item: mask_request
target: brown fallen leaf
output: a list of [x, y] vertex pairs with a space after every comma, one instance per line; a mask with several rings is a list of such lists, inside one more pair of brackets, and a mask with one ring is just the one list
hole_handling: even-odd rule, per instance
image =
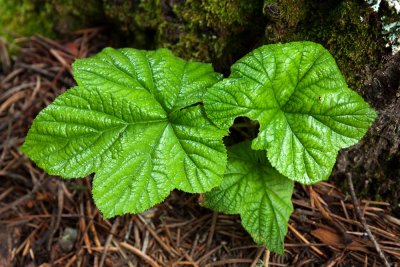
[[333, 230], [324, 229], [322, 228], [318, 228], [318, 229], [311, 231], [311, 235], [318, 239], [323, 243], [332, 246], [336, 248], [342, 249], [346, 248], [348, 250], [360, 251], [365, 253], [369, 253], [369, 251], [365, 246], [358, 242], [353, 239], [353, 240], [350, 244], [346, 245], [342, 237]]

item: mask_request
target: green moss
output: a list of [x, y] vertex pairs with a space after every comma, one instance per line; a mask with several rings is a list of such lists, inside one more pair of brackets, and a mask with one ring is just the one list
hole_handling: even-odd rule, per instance
[[[148, 49], [153, 47], [168, 47], [177, 55], [187, 59], [193, 59], [212, 62], [218, 66], [225, 65], [228, 56], [234, 58], [239, 54], [244, 55], [248, 50], [243, 49], [243, 44], [246, 43], [245, 47], [257, 37], [262, 36], [263, 29], [262, 0], [253, 1], [235, 0], [222, 1], [212, 0], [189, 0], [185, 1], [177, 0], [173, 1], [157, 0], [127, 1], [122, 4], [120, 0], [106, 0], [104, 8], [106, 15], [110, 21], [122, 26], [123, 31], [129, 36], [134, 36], [131, 45], [137, 47], [143, 47]], [[246, 38], [242, 38], [245, 32]]]
[[[170, 14], [175, 18], [172, 23], [164, 22], [159, 33], [159, 42], [171, 47], [176, 46], [175, 52], [179, 55], [189, 59], [193, 58], [205, 61], [223, 64], [226, 59], [228, 54], [233, 57], [243, 50], [243, 40], [238, 39], [243, 36], [244, 31], [248, 33], [248, 41], [254, 40], [256, 34], [261, 34], [263, 26], [261, 9], [262, 5], [262, 1], [245, 1], [235, 0], [223, 1], [211, 0], [205, 1], [189, 0], [185, 2], [173, 5]], [[169, 42], [171, 36], [171, 32], [175, 32], [177, 42], [173, 44]], [[170, 29], [175, 25], [179, 25], [174, 31]], [[249, 25], [252, 25], [250, 30]]]
[[138, 0], [134, 1], [116, 0], [86, 0], [83, 8], [80, 0], [0, 0], [0, 25], [25, 36], [35, 33], [50, 35], [55, 31], [63, 33], [80, 28], [111, 22], [117, 30], [116, 39], [122, 39], [121, 45], [147, 49], [162, 47], [170, 48], [177, 55], [187, 59], [193, 59], [214, 63], [218, 70], [226, 71], [235, 60], [261, 44], [305, 40], [310, 40], [323, 44], [335, 57], [350, 86], [357, 89], [361, 86], [365, 75], [365, 66], [375, 67], [384, 49], [378, 18], [363, 1], [345, 0], [325, 0], [321, 1], [305, 0], [228, 0], [224, 1], [214, 0]]
[[53, 30], [58, 33], [67, 33], [76, 30], [88, 27], [96, 26], [104, 24], [104, 14], [102, 5], [101, 1], [95, 0], [85, 0], [84, 2], [80, 0], [51, 0], [47, 2], [49, 2], [52, 8], [52, 17], [54, 22], [53, 26]]
[[250, 18], [258, 11], [261, 6], [260, 1], [246, 1], [230, 0], [226, 1], [210, 0], [204, 0], [200, 1], [196, 0], [189, 0], [182, 4], [178, 4], [174, 6], [175, 12], [184, 20], [193, 26], [198, 26], [202, 27], [206, 26], [215, 29], [229, 28], [247, 25], [251, 23]]
[[272, 22], [280, 22], [281, 32], [285, 27], [286, 33], [291, 33], [295, 29], [299, 22], [306, 19], [307, 12], [309, 8], [304, 0], [265, 0], [264, 2], [263, 11], [264, 15]]
[[2, 29], [2, 34], [9, 33], [19, 35], [29, 36], [35, 34], [39, 34], [53, 37], [58, 33], [64, 33], [97, 24], [103, 19], [101, 2], [94, 0], [86, 0], [82, 9], [82, 1], [76, 0], [53, 0], [49, 1], [35, 0], [0, 0], [0, 29]]
[[109, 20], [116, 24], [121, 31], [133, 33], [138, 30], [155, 29], [161, 22], [161, 6], [159, 0], [146, 0], [132, 1], [110, 0], [105, 0], [103, 6], [105, 14]]
[[152, 49], [156, 47], [155, 41], [156, 31], [163, 19], [161, 12], [161, 4], [159, 0], [141, 0], [137, 1], [111, 0], [103, 0], [103, 6], [104, 12], [107, 19], [117, 31], [116, 32], [118, 36], [117, 39], [126, 39], [121, 41], [121, 44], [127, 46], [133, 46], [137, 48]]
[[89, 26], [112, 23], [116, 40], [121, 40], [120, 45], [148, 49], [160, 47], [168, 47], [177, 55], [187, 59], [194, 59], [213, 63], [222, 71], [229, 69], [229, 65], [239, 57], [248, 52], [249, 48], [255, 47], [263, 33], [265, 24], [265, 18], [262, 13], [263, 0], [246, 1], [242, 0], [229, 0], [225, 1], [209, 0], [170, 0], [139, 0], [135, 1], [115, 0], [86, 0], [82, 9], [82, 2], [78, 0], [16, 0], [20, 2], [16, 5], [13, 0], [0, 0], [3, 5], [0, 9], [7, 16], [2, 16], [0, 23], [9, 30], [23, 35], [40, 34], [54, 37], [54, 33], [64, 33]]
[[[264, 12], [270, 20], [266, 29], [266, 43], [297, 41], [298, 40], [309, 40], [323, 44], [333, 55], [350, 86], [358, 90], [362, 85], [363, 81], [366, 77], [366, 66], [372, 68], [376, 67], [379, 61], [380, 56], [384, 53], [384, 46], [381, 41], [380, 26], [377, 18], [370, 8], [360, 1], [348, 0], [339, 1], [333, 0], [317, 2], [309, 0], [296, 1], [292, 0], [275, 0], [277, 1], [266, 0], [264, 7]], [[272, 15], [267, 12], [272, 9]]]
[[339, 66], [347, 79], [348, 83], [356, 89], [360, 89], [365, 78], [365, 67], [368, 66], [375, 68], [379, 62], [379, 60], [384, 51], [380, 36], [380, 28], [375, 16], [368, 7], [363, 6], [353, 1], [345, 0], [332, 12], [332, 16], [325, 20], [323, 26], [315, 27], [309, 34], [309, 38], [325, 43], [336, 59]]
[[[212, 57], [211, 54], [211, 50], [209, 45], [213, 42], [212, 37], [205, 35], [199, 35], [193, 32], [187, 32], [184, 26], [180, 24], [167, 22], [161, 24], [159, 30], [162, 35], [158, 36], [158, 40], [159, 46], [165, 47], [171, 49], [177, 55], [186, 59], [199, 59], [208, 60]], [[217, 47], [213, 50], [216, 51]]]
[[38, 33], [46, 35], [51, 36], [52, 30], [52, 25], [51, 21], [46, 16], [51, 13], [51, 7], [47, 4], [43, 4], [39, 10], [33, 1], [27, 0], [0, 0], [0, 29], [1, 29], [0, 33], [7, 37], [9, 33], [10, 34], [25, 35], [31, 35], [35, 33]]

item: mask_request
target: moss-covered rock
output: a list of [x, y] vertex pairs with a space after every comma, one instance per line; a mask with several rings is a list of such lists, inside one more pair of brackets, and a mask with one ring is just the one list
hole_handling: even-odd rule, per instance
[[[193, 58], [200, 59], [207, 62], [212, 62], [216, 64], [218, 69], [228, 69], [232, 59], [236, 59], [246, 53], [261, 39], [263, 30], [265, 24], [261, 9], [262, 5], [262, 1], [251, 1], [231, 0], [227, 1], [205, 0], [199, 1], [193, 0], [189, 0], [182, 3], [176, 3], [171, 6], [169, 13], [172, 19], [164, 21], [159, 32], [159, 41], [162, 45], [173, 49], [177, 54], [186, 58]], [[175, 39], [170, 42], [171, 38], [171, 32], [176, 32]]]
[[133, 46], [137, 48], [150, 49], [155, 49], [155, 36], [156, 30], [162, 21], [160, 1], [152, 0], [124, 1], [126, 0], [103, 0], [103, 7], [106, 19], [110, 23], [112, 28], [115, 29], [115, 37], [121, 45], [128, 46]]
[[262, 9], [263, 2], [259, 0], [254, 1], [232, 0], [225, 1], [209, 0], [175, 0], [125, 1], [122, 5], [120, 0], [105, 0], [104, 10], [108, 19], [118, 25], [122, 25], [121, 29], [129, 36], [133, 36], [132, 43], [136, 46], [149, 48], [158, 47], [166, 47], [170, 49], [177, 55], [187, 59], [195, 59], [215, 63], [218, 69], [227, 69], [233, 59], [244, 54], [257, 43], [257, 39], [264, 37], [262, 33], [265, 25]]
[[53, 29], [58, 33], [67, 33], [75, 30], [93, 26], [100, 26], [104, 24], [104, 14], [101, 1], [99, 0], [87, 0], [83, 1], [79, 0], [49, 0], [51, 1], [46, 1], [47, 5], [51, 5], [51, 9], [53, 13], [53, 22], [54, 20]]
[[302, 0], [298, 1], [290, 0], [265, 0], [264, 11], [269, 18], [273, 17], [268, 24], [266, 31], [266, 42], [285, 42], [303, 40], [309, 40], [323, 44], [332, 53], [350, 86], [356, 89], [359, 89], [366, 77], [366, 68], [376, 68], [381, 56], [385, 53], [385, 48], [381, 36], [381, 31], [379, 19], [372, 9], [362, 1], [346, 0], [330, 0], [320, 1]]
[[380, 19], [364, 1], [344, 0], [325, 0], [321, 1], [305, 0], [256, 0], [252, 1], [238, 0], [219, 1], [215, 0], [86, 0], [82, 9], [82, 2], [77, 0], [0, 0], [0, 25], [18, 33], [26, 35], [37, 33], [48, 35], [58, 32], [64, 32], [95, 25], [111, 23], [116, 40], [120, 40], [120, 45], [149, 49], [164, 47], [170, 48], [177, 55], [187, 59], [194, 59], [214, 63], [217, 69], [226, 72], [234, 61], [257, 46], [269, 43], [309, 40], [321, 43], [331, 51], [352, 88], [361, 88], [366, 67], [375, 68], [385, 48], [381, 36]]

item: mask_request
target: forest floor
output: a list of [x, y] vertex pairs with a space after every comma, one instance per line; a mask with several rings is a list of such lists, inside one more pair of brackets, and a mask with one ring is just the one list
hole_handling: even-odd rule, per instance
[[[293, 197], [295, 210], [290, 219], [288, 233], [285, 240], [285, 255], [271, 253], [261, 246], [257, 246], [241, 226], [239, 216], [226, 215], [205, 209], [198, 205], [199, 196], [176, 191], [163, 203], [139, 215], [127, 215], [105, 221], [94, 205], [91, 195], [91, 178], [65, 180], [45, 174], [18, 150], [34, 118], [39, 111], [65, 90], [74, 85], [70, 67], [75, 58], [86, 57], [95, 53], [108, 44], [108, 37], [97, 28], [83, 30], [70, 35], [67, 41], [57, 41], [38, 36], [17, 39], [20, 49], [19, 56], [10, 60], [4, 45], [0, 45], [0, 52], [4, 70], [0, 76], [0, 266], [25, 266], [29, 267], [70, 266], [253, 266], [385, 266], [377, 251], [377, 246], [394, 267], [400, 262], [400, 220], [390, 213], [389, 203], [364, 200], [354, 204], [349, 192], [342, 192], [332, 183], [322, 182], [312, 186], [296, 185]], [[378, 243], [374, 245], [370, 240], [356, 211], [359, 208]]]

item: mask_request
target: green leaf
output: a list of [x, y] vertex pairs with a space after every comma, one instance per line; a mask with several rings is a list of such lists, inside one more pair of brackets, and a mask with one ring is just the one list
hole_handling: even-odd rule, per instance
[[262, 151], [257, 151], [251, 150], [249, 142], [243, 142], [228, 149], [228, 165], [221, 185], [206, 193], [204, 203], [205, 206], [228, 214], [240, 214], [244, 228], [246, 229], [257, 243], [264, 245], [270, 250], [278, 253], [283, 254], [284, 244], [284, 239], [287, 232], [288, 221], [293, 209], [291, 198], [293, 190], [293, 182], [277, 172], [270, 164]]
[[144, 51], [129, 49], [116, 50], [108, 48], [92, 58], [79, 60], [74, 63], [74, 74], [79, 85], [67, 91], [41, 112], [35, 120], [21, 150], [50, 174], [62, 176], [66, 178], [83, 177], [95, 172], [93, 187], [93, 196], [96, 204], [106, 217], [127, 213], [137, 213], [147, 209], [163, 200], [174, 187], [188, 192], [205, 192], [220, 184], [226, 163], [226, 151], [221, 139], [227, 132], [216, 128], [206, 117], [203, 107], [199, 104], [205, 91], [220, 79], [220, 75], [214, 72], [210, 65], [184, 61], [173, 56], [168, 50]]
[[228, 129], [236, 117], [245, 116], [260, 123], [260, 131], [258, 137], [252, 143], [252, 149], [264, 149], [273, 167], [289, 178], [307, 184], [314, 183], [328, 178], [334, 164], [339, 149], [353, 145], [364, 135], [376, 117], [374, 110], [355, 92], [349, 89], [334, 60], [327, 50], [317, 44], [309, 42], [296, 42], [285, 44], [276, 44], [263, 46], [246, 55], [232, 66], [231, 76], [216, 84], [206, 93], [204, 101], [207, 114], [216, 125], [223, 129]]

